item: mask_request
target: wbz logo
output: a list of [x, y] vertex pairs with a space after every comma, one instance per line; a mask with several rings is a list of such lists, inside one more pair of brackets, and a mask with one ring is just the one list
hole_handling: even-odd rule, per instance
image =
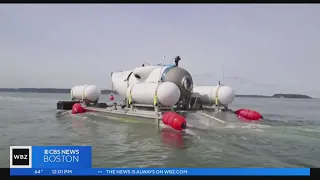
[[10, 168], [31, 168], [32, 156], [32, 147], [30, 146], [10, 146]]

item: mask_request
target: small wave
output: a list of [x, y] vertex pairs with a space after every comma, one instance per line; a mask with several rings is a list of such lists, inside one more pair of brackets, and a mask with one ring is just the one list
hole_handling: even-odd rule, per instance
[[76, 114], [73, 114], [70, 116], [78, 118], [82, 120], [87, 120], [89, 118], [87, 117]]
[[265, 124], [271, 126], [298, 126], [319, 125], [319, 122], [312, 120], [304, 120], [298, 119], [298, 121], [296, 117], [295, 119], [292, 118], [284, 120], [279, 121], [281, 120], [269, 119], [265, 119], [262, 121], [264, 125]]
[[194, 136], [198, 138], [200, 138], [200, 137], [196, 135], [196, 132], [190, 129], [186, 129], [185, 131], [187, 135], [188, 134]]
[[0, 96], [0, 100], [4, 101], [2, 100], [11, 101], [23, 101], [27, 100], [21, 97], [6, 96]]
[[249, 123], [247, 124], [230, 124], [225, 126], [225, 128], [232, 129], [238, 128], [247, 129], [252, 129], [258, 131], [263, 131], [263, 129], [268, 128], [269, 128], [271, 127], [267, 125], [257, 124], [253, 124]]
[[316, 133], [320, 133], [320, 129], [315, 128], [311, 128], [310, 126], [310, 128], [304, 127], [299, 127], [301, 128], [297, 128], [297, 130], [308, 132]]

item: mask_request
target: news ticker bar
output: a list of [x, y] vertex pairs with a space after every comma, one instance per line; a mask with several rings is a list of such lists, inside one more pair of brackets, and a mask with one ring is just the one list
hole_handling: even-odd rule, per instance
[[310, 176], [310, 168], [84, 168], [86, 169], [80, 168], [54, 168], [56, 169], [46, 168], [42, 169], [36, 168], [10, 168], [10, 176]]

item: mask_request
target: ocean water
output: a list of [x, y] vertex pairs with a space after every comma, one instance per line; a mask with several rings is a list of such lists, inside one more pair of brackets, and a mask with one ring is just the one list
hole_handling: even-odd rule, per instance
[[[62, 118], [56, 118], [56, 103], [60, 100], [67, 100], [71, 97], [67, 94], [10, 93], [0, 93], [0, 115], [1, 119], [0, 128], [0, 167], [9, 167], [9, 145], [91, 145], [93, 149], [93, 167], [100, 167], [320, 167], [320, 99], [273, 99], [251, 98], [237, 98], [231, 107], [234, 111], [239, 108], [249, 108], [261, 112], [265, 118], [262, 122], [255, 123], [240, 122], [230, 123], [223, 127], [212, 127], [205, 129], [190, 129], [184, 134], [178, 133], [169, 129], [162, 129], [151, 123], [123, 122], [92, 115], [69, 115]], [[109, 96], [103, 95], [102, 99], [107, 100]]]

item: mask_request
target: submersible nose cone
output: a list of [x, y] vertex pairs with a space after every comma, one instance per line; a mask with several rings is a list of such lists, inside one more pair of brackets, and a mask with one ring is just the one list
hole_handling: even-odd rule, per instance
[[186, 123], [182, 123], [181, 125], [181, 129], [186, 129], [186, 125], [187, 127]]

